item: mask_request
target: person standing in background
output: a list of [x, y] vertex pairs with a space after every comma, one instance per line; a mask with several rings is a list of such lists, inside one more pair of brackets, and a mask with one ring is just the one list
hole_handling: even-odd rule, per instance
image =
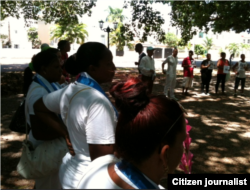
[[[164, 89], [164, 93], [167, 97], [168, 95], [168, 89], [170, 93], [169, 98], [171, 98], [177, 101], [179, 99], [175, 98], [174, 91], [174, 89], [176, 85], [176, 68], [178, 63], [178, 59], [177, 56], [178, 52], [177, 48], [174, 48], [173, 51], [172, 55], [168, 56], [166, 60], [162, 63], [162, 70], [163, 74], [166, 74], [166, 80]], [[167, 72], [164, 71], [164, 67], [167, 62], [168, 66]]]
[[221, 52], [221, 59], [218, 60], [217, 65], [218, 70], [217, 75], [217, 81], [215, 87], [215, 91], [216, 95], [218, 92], [218, 88], [220, 83], [222, 83], [221, 86], [222, 90], [222, 94], [225, 95], [224, 91], [225, 89], [225, 85], [226, 73], [224, 72], [224, 68], [225, 66], [229, 66], [229, 64], [228, 60], [224, 59], [226, 58], [226, 54], [225, 52]]
[[185, 58], [182, 63], [182, 67], [184, 68], [183, 70], [184, 74], [183, 85], [182, 84], [183, 88], [183, 92], [182, 90], [183, 95], [188, 95], [188, 88], [192, 87], [193, 81], [193, 69], [196, 68], [195, 61], [192, 57], [193, 56], [193, 52], [191, 49], [189, 52], [189, 57]]
[[[246, 77], [245, 73], [247, 69], [247, 63], [245, 61], [245, 54], [241, 54], [241, 61], [237, 62], [232, 68], [236, 75], [235, 80], [234, 94], [235, 98], [237, 95], [236, 91], [237, 91], [239, 84], [240, 80], [241, 82], [241, 95], [244, 96], [244, 90]], [[237, 66], [237, 71], [236, 69]]]
[[155, 71], [155, 63], [153, 58], [152, 58], [154, 50], [156, 50], [152, 47], [147, 47], [147, 56], [144, 56], [141, 60], [139, 67], [139, 71], [140, 70], [142, 75], [141, 76], [142, 81], [147, 85], [148, 89], [148, 94], [151, 94], [152, 92], [153, 87], [153, 83], [155, 79], [156, 74]]
[[138, 43], [137, 45], [136, 43], [135, 50], [139, 55], [139, 61], [134, 63], [136, 64], [134, 65], [138, 65], [138, 69], [140, 75], [141, 73], [139, 69], [139, 66], [142, 58], [147, 55], [143, 52], [143, 47], [141, 43]]
[[63, 73], [62, 73], [65, 78], [65, 79], [69, 84], [70, 80], [68, 79], [70, 79], [70, 75], [66, 72], [65, 67], [64, 65], [67, 59], [68, 59], [68, 55], [67, 52], [69, 52], [71, 48], [70, 49], [70, 45], [69, 41], [65, 40], [60, 40], [58, 43], [58, 49], [60, 50], [62, 57], [62, 63], [61, 68], [62, 66]]
[[[210, 95], [209, 92], [209, 87], [212, 76], [212, 72], [214, 67], [214, 63], [211, 60], [211, 55], [209, 52], [207, 55], [207, 59], [202, 62], [201, 65], [201, 81], [202, 79], [201, 90], [202, 94]], [[206, 91], [204, 94], [204, 88], [206, 85]]]

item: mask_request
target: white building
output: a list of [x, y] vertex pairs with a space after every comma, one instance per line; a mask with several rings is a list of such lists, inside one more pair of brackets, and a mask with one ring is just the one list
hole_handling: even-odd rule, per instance
[[11, 48], [16, 49], [31, 49], [32, 47], [32, 46], [31, 42], [28, 41], [28, 37], [27, 32], [28, 28], [26, 27], [25, 26], [24, 19], [22, 18], [18, 19], [10, 17], [2, 21], [0, 21], [0, 31], [2, 35], [7, 35], [10, 39], [12, 46]]

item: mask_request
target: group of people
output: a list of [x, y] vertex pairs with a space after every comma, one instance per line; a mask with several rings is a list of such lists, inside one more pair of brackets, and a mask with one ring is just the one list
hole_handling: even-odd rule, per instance
[[[75, 54], [69, 57], [65, 56], [70, 49], [68, 45], [63, 46], [59, 45], [59, 49], [48, 47], [36, 55], [32, 61], [32, 68], [35, 73], [31, 82], [26, 80], [28, 88], [26, 95], [25, 113], [27, 122], [31, 129], [29, 139], [35, 148], [47, 141], [53, 142], [59, 138], [63, 138], [68, 147], [68, 152], [61, 158], [62, 163], [58, 171], [39, 179], [35, 179], [35, 189], [42, 189], [127, 189], [131, 188], [140, 189], [159, 189], [161, 180], [167, 177], [169, 173], [173, 173], [180, 162], [183, 152], [183, 142], [186, 138], [186, 125], [185, 116], [182, 106], [174, 100], [163, 95], [155, 96], [151, 95], [155, 72], [152, 47], [147, 49], [148, 56], [141, 54], [138, 63], [141, 77], [130, 78], [125, 81], [113, 84], [110, 89], [110, 93], [115, 100], [115, 105], [113, 105], [100, 85], [112, 81], [116, 71], [112, 53], [104, 44], [96, 42], [89, 42], [81, 45]], [[63, 76], [67, 82], [67, 76], [77, 76], [77, 80], [61, 86], [60, 82], [64, 72], [68, 74]]]
[[[245, 80], [246, 76], [247, 64], [245, 60], [245, 55], [241, 53], [241, 60], [231, 67], [231, 60], [234, 55], [230, 55], [230, 63], [226, 58], [226, 53], [222, 51], [221, 56], [216, 65], [211, 59], [211, 54], [209, 53], [206, 55], [207, 59], [202, 62], [200, 67], [201, 77], [201, 91], [202, 95], [210, 95], [209, 90], [213, 69], [217, 67], [218, 68], [217, 75], [217, 79], [215, 87], [215, 94], [218, 94], [218, 89], [221, 82], [222, 94], [225, 94], [225, 84], [227, 77], [230, 77], [230, 70], [232, 69], [236, 75], [235, 79], [234, 96], [237, 96], [237, 89], [241, 80], [241, 95], [245, 96], [244, 95]], [[138, 65], [139, 75], [144, 83], [148, 86], [148, 93], [151, 94], [153, 87], [153, 83], [155, 79], [156, 75], [154, 62], [153, 55], [154, 47], [147, 47], [147, 56], [143, 51], [143, 47], [140, 43], [136, 45], [135, 50], [139, 55], [139, 61], [134, 64]], [[162, 71], [166, 76], [166, 78], [164, 90], [164, 94], [170, 98], [178, 101], [174, 94], [174, 90], [176, 85], [176, 70], [178, 62], [178, 48], [173, 48], [172, 55], [168, 56], [162, 64]], [[182, 95], [188, 95], [188, 89], [192, 87], [193, 85], [194, 70], [197, 66], [193, 57], [193, 51], [189, 51], [189, 56], [182, 61], [183, 72]], [[168, 66], [165, 72], [164, 68], [167, 63]]]

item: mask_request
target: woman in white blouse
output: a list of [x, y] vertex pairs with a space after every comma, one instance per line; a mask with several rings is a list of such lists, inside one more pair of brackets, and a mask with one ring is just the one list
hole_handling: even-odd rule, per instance
[[[35, 148], [45, 141], [48, 140], [53, 140], [58, 138], [62, 136], [62, 132], [67, 133], [66, 129], [62, 129], [60, 134], [52, 129], [51, 131], [51, 127], [45, 125], [41, 122], [38, 121], [34, 112], [33, 106], [36, 101], [44, 95], [57, 90], [61, 88], [56, 83], [61, 77], [62, 71], [60, 65], [60, 58], [61, 56], [59, 50], [52, 48], [46, 50], [39, 53], [34, 57], [33, 62], [33, 66], [36, 73], [27, 93], [26, 99], [25, 110], [26, 119], [27, 123], [31, 128], [29, 135], [29, 142], [30, 140]], [[35, 181], [35, 185], [36, 189], [56, 189], [61, 188], [59, 181], [58, 173], [54, 173], [50, 175], [43, 178], [37, 179]]]
[[77, 189], [158, 189], [163, 187], [159, 186], [161, 179], [167, 178], [169, 174], [173, 173], [176, 168], [179, 164], [184, 151], [183, 142], [186, 138], [186, 126], [184, 112], [178, 103], [174, 100], [170, 99], [163, 95], [148, 97], [146, 93], [146, 87], [140, 79], [136, 78], [132, 78], [125, 82], [120, 82], [113, 86], [110, 91], [111, 95], [115, 98], [115, 103], [120, 112], [116, 129], [115, 138], [115, 148], [116, 156], [122, 160], [118, 161], [113, 155], [107, 155], [94, 160], [89, 166], [85, 174], [80, 181]]
[[69, 153], [64, 157], [63, 162], [60, 168], [59, 176], [63, 189], [76, 188], [86, 169], [90, 162], [101, 156], [114, 153], [113, 147], [115, 142], [115, 129], [118, 113], [109, 100], [99, 84], [111, 82], [114, 76], [116, 68], [113, 62], [113, 57], [111, 52], [103, 44], [96, 42], [89, 42], [80, 46], [76, 54], [68, 59], [65, 66], [67, 72], [73, 75], [81, 74], [76, 82], [56, 92], [46, 95], [35, 104], [35, 112], [39, 118], [47, 123], [54, 122], [60, 125], [60, 121], [55, 117], [53, 116], [53, 112], [60, 114], [64, 123], [67, 127], [75, 154], [75, 156], [71, 156]]

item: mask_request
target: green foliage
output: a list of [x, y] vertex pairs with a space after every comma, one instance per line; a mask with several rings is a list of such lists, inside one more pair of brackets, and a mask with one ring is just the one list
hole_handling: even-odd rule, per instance
[[20, 15], [23, 14], [25, 20], [26, 26], [29, 26], [31, 21], [30, 19], [39, 20], [39, 19], [49, 23], [53, 22], [61, 24], [61, 25], [71, 23], [78, 23], [78, 18], [76, 17], [81, 17], [85, 14], [91, 15], [92, 11], [91, 12], [92, 7], [96, 5], [95, 1], [75, 0], [77, 1], [63, 1], [59, 0], [47, 1], [39, 0], [33, 1], [29, 1], [1, 1], [1, 19], [5, 19], [7, 17], [11, 17], [20, 18]]
[[125, 45], [126, 45], [130, 46], [129, 41], [124, 34], [120, 31], [124, 30], [124, 27], [122, 23], [119, 23], [118, 26], [118, 28], [114, 31], [110, 33], [110, 44], [111, 46], [116, 45], [116, 49], [119, 50], [123, 50]]
[[107, 16], [106, 21], [111, 22], [116, 22], [120, 23], [118, 22], [123, 22], [126, 17], [122, 14], [123, 10], [123, 9], [116, 8], [112, 8], [110, 5], [108, 11], [109, 11], [109, 15]]
[[[11, 17], [20, 18], [20, 15], [23, 14], [25, 20], [26, 26], [30, 26], [31, 19], [38, 20], [42, 20], [48, 23], [54, 22], [61, 25], [66, 25], [69, 23], [78, 23], [78, 18], [76, 17], [81, 17], [85, 14], [91, 15], [92, 11], [90, 10], [96, 5], [95, 1], [78, 0], [72, 1], [63, 1], [59, 0], [49, 1], [38, 0], [34, 1], [1, 1], [1, 19], [11, 16]], [[154, 1], [130, 1], [124, 1], [124, 8], [131, 6], [133, 10], [132, 15], [132, 20], [127, 23], [121, 31], [126, 38], [131, 40], [132, 42], [134, 37], [139, 37], [142, 42], [147, 41], [147, 36], [154, 35], [157, 40], [161, 42], [165, 39], [165, 34], [161, 27], [163, 23], [164, 25], [164, 20], [161, 16], [159, 11], [154, 11], [151, 6]], [[123, 21], [124, 17], [120, 17], [120, 21]], [[163, 3], [166, 4], [165, 0]]]
[[[153, 10], [152, 5], [154, 3], [171, 4], [172, 10], [170, 15], [170, 19], [173, 27], [180, 28], [182, 37], [183, 44], [178, 44], [183, 46], [198, 32], [208, 32], [212, 27], [212, 31], [220, 33], [231, 29], [236, 31], [237, 33], [248, 30], [250, 31], [250, 3], [246, 1], [175, 1], [171, 0], [167, 1], [128, 1], [124, 0], [124, 8], [131, 6], [132, 10], [132, 18], [133, 19], [122, 25], [125, 27], [121, 31], [126, 38], [133, 41], [134, 37], [138, 37], [141, 42], [147, 41], [147, 36], [154, 36], [155, 40], [163, 43], [165, 39], [165, 33], [161, 26], [166, 22], [158, 10]], [[22, 14], [28, 26], [32, 19], [37, 20], [42, 20], [48, 23], [54, 22], [63, 25], [78, 23], [78, 17], [81, 17], [85, 14], [91, 15], [92, 11], [90, 10], [96, 5], [95, 1], [78, 0], [72, 1], [59, 1], [61, 0], [47, 1], [40, 0], [32, 1], [25, 0], [23, 1], [1, 1], [1, 19], [4, 19], [9, 16], [19, 18]], [[113, 13], [119, 15], [119, 12]], [[120, 18], [121, 22], [124, 18]]]
[[51, 39], [66, 40], [67, 40], [71, 43], [72, 43], [76, 42], [77, 44], [81, 44], [85, 42], [85, 38], [88, 36], [88, 32], [86, 30], [86, 25], [84, 24], [69, 24], [67, 25], [56, 25], [51, 31], [52, 36]]
[[199, 55], [203, 55], [205, 52], [205, 48], [201, 45], [197, 44], [196, 46], [195, 44], [195, 51], [194, 49], [196, 56], [197, 54], [197, 60]]
[[175, 34], [171, 33], [167, 33], [165, 36], [164, 44], [167, 44], [168, 46], [174, 48], [172, 47], [177, 47], [178, 45], [179, 40], [177, 36]]
[[40, 48], [41, 42], [38, 37], [38, 33], [37, 28], [33, 27], [32, 27], [28, 29], [28, 34], [27, 32], [28, 38], [28, 40], [32, 42], [32, 48], [36, 49]]
[[208, 3], [204, 1], [171, 1], [172, 10], [171, 14], [171, 20], [172, 26], [177, 27], [181, 29], [181, 35], [185, 42], [187, 42], [195, 35], [200, 31], [207, 32], [211, 29], [215, 32], [221, 33], [223, 31], [227, 31], [231, 29], [236, 31], [237, 33], [245, 31], [248, 29], [250, 32], [250, 6], [249, 2], [245, 1], [211, 1]]
[[4, 40], [8, 38], [8, 35], [5, 35], [1, 34], [0, 36], [1, 40]]
[[237, 56], [239, 55], [240, 45], [236, 43], [231, 43], [225, 48], [229, 50], [230, 54], [233, 54]]
[[208, 52], [211, 48], [213, 46], [213, 42], [212, 38], [205, 37], [207, 38], [205, 39], [203, 45], [206, 51]]
[[113, 8], [109, 6], [109, 14], [107, 18], [108, 21], [111, 22], [118, 22], [118, 25], [116, 30], [110, 33], [110, 44], [111, 46], [116, 45], [116, 49], [119, 50], [123, 50], [125, 45], [126, 45], [131, 49], [133, 45], [129, 43], [131, 41], [129, 37], [124, 34], [125, 28], [125, 27], [122, 23], [122, 22], [126, 17], [122, 14], [123, 10], [118, 8], [114, 9]]
[[192, 46], [191, 42], [188, 42], [187, 47], [188, 50], [191, 50]]
[[250, 44], [246, 44], [242, 43], [240, 45], [240, 50], [242, 54], [244, 50], [250, 50]]
[[131, 43], [127, 43], [127, 45], [129, 49], [129, 51], [134, 51], [135, 49], [135, 44]]

